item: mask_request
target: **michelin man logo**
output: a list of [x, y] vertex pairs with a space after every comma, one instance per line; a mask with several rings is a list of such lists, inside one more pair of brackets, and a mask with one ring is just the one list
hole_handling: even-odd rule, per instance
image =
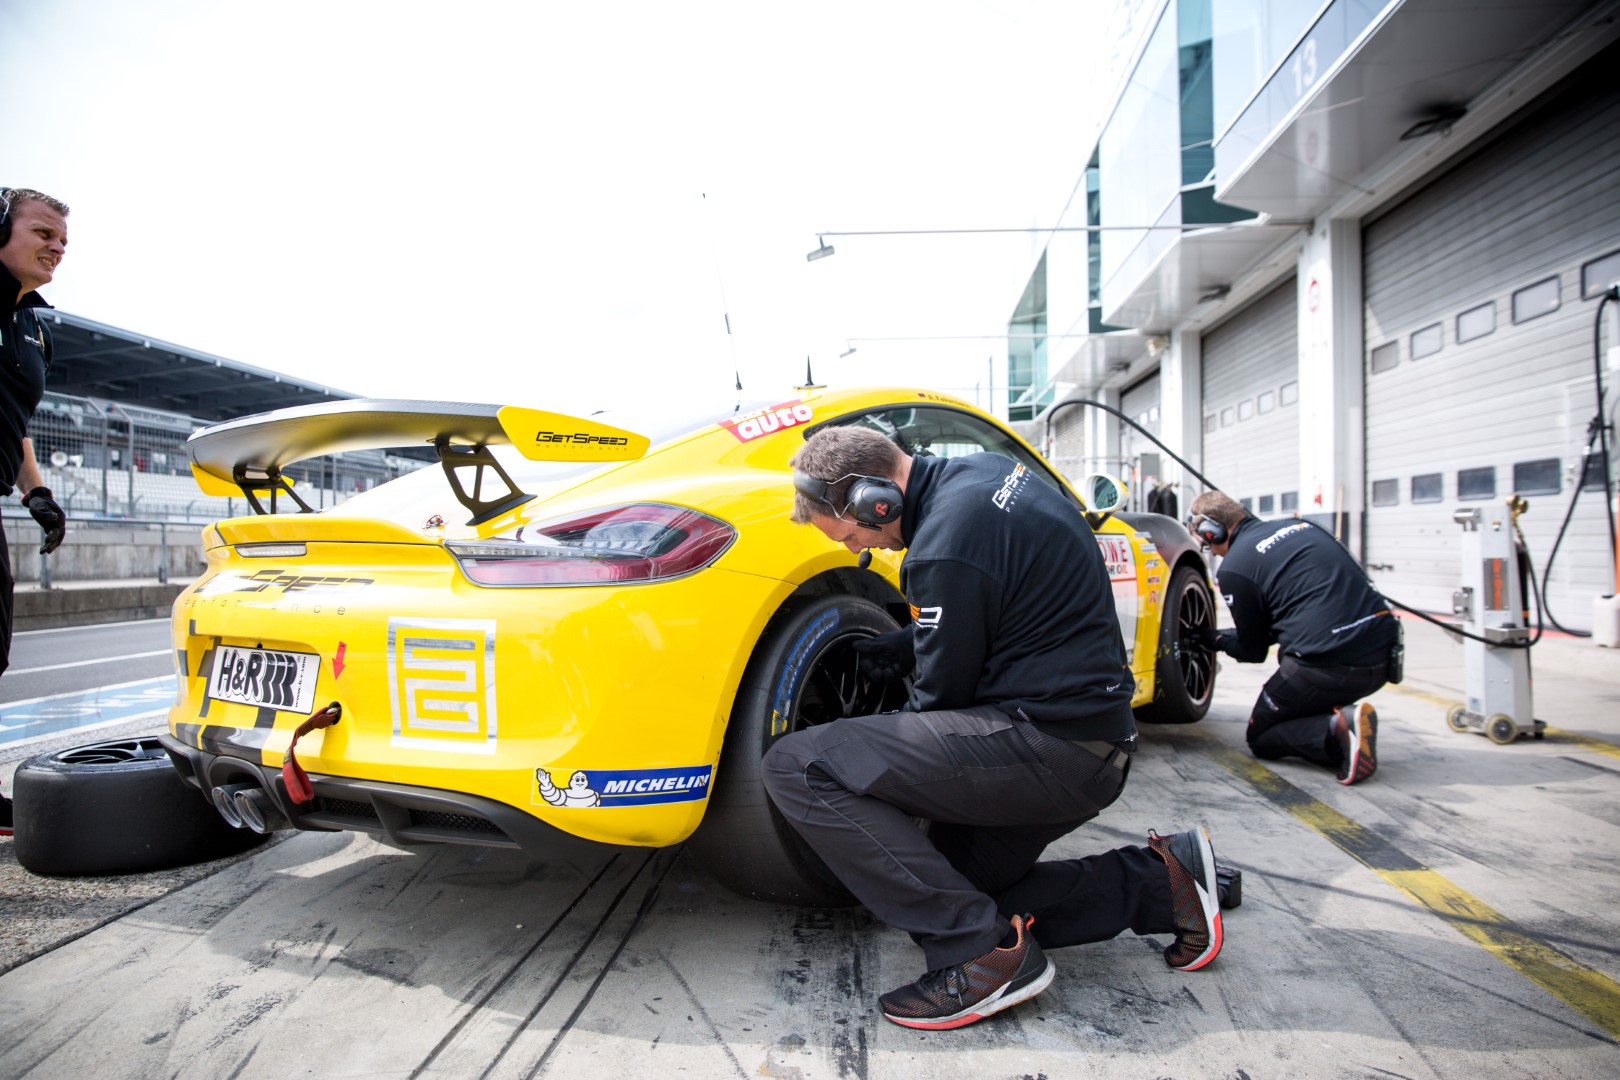
[[572, 807], [595, 807], [601, 805], [601, 794], [591, 787], [588, 775], [582, 770], [574, 770], [569, 777], [567, 790], [557, 788], [548, 770], [539, 767], [536, 771], [539, 795], [550, 805]]

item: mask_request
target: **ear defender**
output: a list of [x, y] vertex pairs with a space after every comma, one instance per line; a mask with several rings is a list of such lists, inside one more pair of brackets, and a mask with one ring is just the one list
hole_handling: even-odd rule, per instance
[[1194, 514], [1191, 521], [1191, 530], [1202, 543], [1211, 546], [1224, 543], [1228, 540], [1228, 529], [1224, 524], [1203, 514]]
[[13, 188], [0, 186], [0, 248], [8, 244], [11, 233], [11, 202], [9, 196]]
[[[903, 507], [903, 491], [890, 479], [859, 474], [851, 474], [834, 481], [825, 481], [795, 469], [793, 475], [794, 486], [799, 493], [832, 507], [836, 515], [842, 517], [848, 514], [857, 524], [876, 528], [900, 519]], [[828, 494], [830, 486], [845, 479], [852, 479], [842, 511], [837, 510]]]

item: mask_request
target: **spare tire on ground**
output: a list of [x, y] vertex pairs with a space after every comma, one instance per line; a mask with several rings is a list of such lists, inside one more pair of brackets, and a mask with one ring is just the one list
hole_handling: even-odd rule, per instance
[[165, 869], [237, 854], [264, 842], [269, 837], [229, 825], [207, 800], [181, 780], [156, 736], [100, 742], [37, 756], [20, 764], [14, 778], [14, 844], [18, 862], [29, 871], [42, 875], [85, 876]]

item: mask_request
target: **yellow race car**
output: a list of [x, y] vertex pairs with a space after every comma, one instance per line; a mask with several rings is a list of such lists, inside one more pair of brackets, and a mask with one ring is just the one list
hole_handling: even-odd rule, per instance
[[[759, 759], [774, 739], [799, 727], [900, 706], [905, 687], [861, 678], [850, 644], [905, 620], [897, 553], [877, 552], [867, 568], [816, 530], [790, 524], [790, 455], [817, 426], [860, 423], [885, 433], [908, 453], [952, 456], [993, 450], [1023, 463], [1090, 514], [1108, 565], [1143, 721], [1188, 723], [1204, 716], [1213, 690], [1214, 658], [1188, 640], [1193, 629], [1213, 626], [1213, 602], [1197, 542], [1169, 517], [1114, 513], [1124, 492], [1109, 477], [1088, 477], [1077, 494], [1030, 446], [994, 418], [945, 394], [888, 388], [839, 391], [804, 386], [784, 398], [683, 415], [671, 407], [580, 418], [510, 406], [360, 399], [282, 410], [218, 424], [193, 434], [188, 446], [194, 475], [207, 493], [246, 496], [257, 513], [220, 521], [202, 532], [208, 569], [175, 603], [172, 626], [180, 689], [162, 743], [183, 779], [212, 800], [228, 821], [258, 830], [362, 830], [399, 845], [462, 843], [518, 848], [542, 860], [576, 845], [658, 847], [684, 842], [725, 885], [748, 895], [790, 902], [835, 904], [848, 898], [771, 807], [759, 780]], [[311, 513], [281, 470], [297, 461], [338, 451], [432, 445], [440, 467], [428, 466], [326, 510]], [[298, 725], [315, 715], [293, 751], [309, 790], [285, 766]]]

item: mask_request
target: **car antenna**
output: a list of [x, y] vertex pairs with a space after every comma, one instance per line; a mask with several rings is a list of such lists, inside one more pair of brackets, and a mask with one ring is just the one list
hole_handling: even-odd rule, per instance
[[806, 370], [805, 383], [795, 389], [805, 390], [826, 388], [823, 385], [815, 383], [811, 370], [811, 358], [807, 354], [806, 361]]
[[[740, 378], [740, 366], [738, 362], [735, 343], [729, 319], [729, 314], [717, 246], [715, 245], [713, 230], [705, 213], [705, 224], [715, 265], [717, 284], [722, 304], [722, 311], [728, 342], [733, 360], [735, 389], [740, 394], [743, 389]], [[704, 205], [708, 206], [706, 193], [699, 193]], [[740, 398], [736, 407], [740, 409]]]

